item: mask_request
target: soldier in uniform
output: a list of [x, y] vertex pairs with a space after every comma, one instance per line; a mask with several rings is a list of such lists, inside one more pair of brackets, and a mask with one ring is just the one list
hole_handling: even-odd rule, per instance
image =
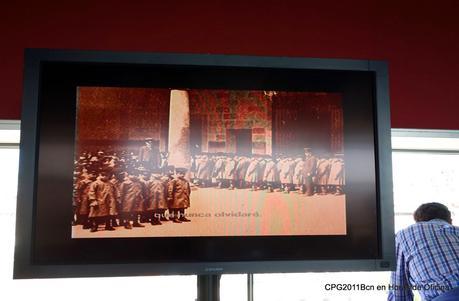
[[165, 182], [160, 178], [162, 177], [159, 170], [153, 170], [151, 177], [147, 184], [148, 188], [148, 197], [146, 205], [146, 210], [151, 220], [151, 225], [162, 225], [161, 220], [165, 221], [165, 212], [168, 207], [167, 204], [167, 187]]
[[233, 157], [234, 156], [228, 155], [226, 161], [224, 169], [224, 176], [225, 180], [229, 183], [229, 188], [230, 190], [234, 189], [234, 184], [236, 177], [236, 164], [237, 164]]
[[345, 178], [345, 165], [344, 161], [343, 154], [338, 154], [340, 169], [339, 173], [338, 174], [338, 182], [337, 191], [335, 194], [339, 195], [344, 194]]
[[[121, 211], [120, 189], [121, 184], [124, 180], [126, 176], [126, 172], [119, 172], [119, 169], [114, 175], [111, 180], [110, 180], [115, 189], [117, 201], [116, 206], [118, 214], [115, 216], [113, 216], [111, 220], [112, 226], [116, 227], [120, 225], [125, 223], [121, 222], [121, 216], [120, 218], [119, 214]], [[118, 218], [119, 222], [118, 224], [117, 220]]]
[[190, 197], [191, 191], [189, 182], [185, 179], [185, 175], [187, 171], [185, 168], [176, 168], [176, 177], [168, 183], [168, 193], [167, 195], [169, 208], [172, 208], [173, 212], [172, 220], [174, 223], [189, 222], [190, 220], [186, 218], [185, 214], [185, 210], [190, 207]]
[[303, 170], [303, 178], [304, 184], [302, 188], [302, 192], [309, 196], [313, 195], [314, 191], [314, 185], [313, 176], [314, 178], [316, 172], [317, 160], [315, 156], [313, 156], [313, 155], [310, 148], [304, 148], [305, 154], [305, 162]]
[[275, 162], [270, 157], [267, 162], [265, 168], [263, 178], [263, 182], [264, 180], [266, 187], [267, 185], [268, 192], [273, 192], [273, 187], [274, 189], [275, 182], [277, 182], [277, 174], [278, 174], [277, 170], [277, 166]]
[[[124, 225], [126, 229], [132, 229], [132, 227], [144, 227], [144, 225], [140, 224], [138, 220], [143, 211], [144, 207], [144, 188], [142, 184], [138, 178], [133, 174], [129, 174], [120, 186], [120, 191], [121, 209], [123, 217], [125, 221]], [[131, 226], [131, 221], [134, 223]]]
[[302, 186], [305, 184], [303, 176], [303, 171], [305, 164], [305, 163], [302, 157], [297, 157], [295, 161], [294, 174], [293, 181], [295, 185], [298, 189], [301, 194], [302, 192]]
[[78, 167], [79, 169], [78, 163], [79, 162], [75, 161], [75, 170], [73, 174], [74, 187], [73, 191], [72, 206], [73, 211], [72, 218], [72, 226], [76, 226], [78, 224], [79, 220], [79, 212], [78, 214], [79, 208], [79, 204], [78, 193], [76, 188], [79, 184], [79, 182], [84, 179], [81, 175], [81, 171], [77, 171]]
[[315, 181], [316, 189], [317, 187], [316, 192], [321, 195], [323, 195], [327, 193], [328, 178], [329, 178], [330, 170], [330, 164], [329, 160], [325, 156], [321, 156], [317, 162]]
[[258, 176], [258, 165], [259, 163], [257, 158], [254, 157], [250, 160], [245, 177], [245, 181], [251, 186], [251, 191], [253, 191], [257, 190]]
[[145, 223], [150, 221], [150, 216], [147, 214], [146, 209], [146, 203], [149, 197], [148, 182], [150, 179], [150, 173], [142, 166], [138, 168], [138, 178], [142, 186], [144, 205], [142, 212], [140, 215], [140, 223]]
[[218, 188], [222, 188], [223, 186], [224, 177], [225, 165], [226, 161], [224, 156], [218, 156], [215, 163], [213, 173], [213, 177], [215, 177], [217, 182], [217, 186]]
[[91, 172], [83, 175], [84, 178], [77, 183], [76, 188], [77, 200], [78, 204], [77, 217], [77, 222], [82, 225], [83, 225], [83, 229], [90, 229], [91, 225], [88, 218], [90, 210], [89, 201], [89, 194], [90, 184], [94, 182], [97, 178], [96, 174], [91, 171]]
[[158, 147], [153, 146], [153, 139], [149, 138], [145, 138], [145, 145], [142, 146], [139, 151], [138, 161], [146, 168], [149, 169], [155, 169], [159, 167], [160, 161], [161, 161], [160, 154]]
[[244, 188], [245, 186], [245, 179], [248, 167], [250, 163], [250, 159], [244, 156], [241, 156], [236, 165], [235, 177], [234, 179], [238, 188]]
[[282, 161], [281, 160], [280, 169], [280, 179], [282, 186], [282, 190], [286, 193], [290, 193], [290, 192], [292, 188], [293, 181], [294, 165], [294, 161], [292, 158], [288, 157], [287, 158]]
[[344, 161], [341, 154], [337, 154], [335, 158], [331, 159], [330, 160], [330, 171], [328, 180], [328, 184], [331, 190], [335, 192], [335, 195], [338, 195], [343, 194], [343, 187], [345, 183]]
[[[163, 182], [166, 187], [167, 191], [168, 190], [169, 184], [174, 178], [174, 168], [173, 166], [169, 166], [167, 169], [166, 173], [161, 177], [161, 181]], [[167, 201], [168, 214], [171, 220], [173, 218], [174, 214], [174, 209], [170, 207], [170, 203], [168, 202]], [[170, 221], [165, 217], [161, 217], [161, 221]]]
[[161, 160], [160, 165], [160, 169], [162, 173], [165, 173], [168, 165], [169, 163], [168, 164], [169, 153], [167, 152], [161, 152], [160, 155]]
[[198, 165], [197, 174], [197, 176], [199, 183], [202, 187], [206, 187], [209, 186], [210, 178], [212, 169], [211, 169], [213, 164], [212, 163], [210, 158], [206, 155], [202, 155]]
[[276, 177], [276, 184], [275, 182], [276, 190], [276, 191], [281, 192], [283, 187], [282, 183], [281, 182], [281, 169], [285, 159], [286, 159], [283, 153], [279, 154], [275, 161], [277, 173], [275, 179]]
[[[190, 177], [193, 184], [197, 183], [196, 182], [197, 172], [198, 165], [200, 160], [200, 156], [198, 155], [193, 155], [195, 154], [191, 155], [191, 160], [190, 173]], [[163, 172], [164, 174], [164, 171]]]
[[88, 191], [90, 209], [89, 214], [89, 218], [91, 225], [91, 232], [97, 232], [99, 223], [105, 223], [105, 229], [110, 231], [115, 230], [110, 224], [110, 219], [112, 215], [116, 215], [116, 192], [108, 177], [108, 173], [106, 171], [102, 171], [96, 181], [90, 184], [89, 193]]
[[263, 179], [264, 173], [266, 166], [266, 162], [265, 158], [261, 157], [258, 159], [258, 163], [257, 174], [258, 172], [257, 179], [258, 180], [257, 185], [256, 183], [258, 189], [264, 189], [264, 183]]

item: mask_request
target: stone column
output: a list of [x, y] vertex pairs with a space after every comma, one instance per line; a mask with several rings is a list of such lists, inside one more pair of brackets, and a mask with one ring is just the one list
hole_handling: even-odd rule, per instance
[[169, 128], [168, 146], [169, 156], [169, 165], [173, 165], [176, 167], [183, 167], [189, 169], [191, 164], [190, 145], [190, 112], [188, 92], [183, 90], [171, 90], [170, 99]]

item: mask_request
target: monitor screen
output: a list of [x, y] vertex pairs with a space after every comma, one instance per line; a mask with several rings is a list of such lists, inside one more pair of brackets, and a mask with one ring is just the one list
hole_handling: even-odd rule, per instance
[[72, 238], [132, 237], [320, 235], [346, 235], [346, 209], [342, 97], [341, 93], [244, 90], [169, 89], [146, 88], [78, 87], [77, 98], [73, 203], [75, 213], [73, 217]]
[[390, 131], [386, 66], [383, 62], [195, 55], [147, 54], [29, 50], [26, 56], [19, 192], [15, 277], [111, 276], [161, 274], [274, 272], [390, 269], [393, 264], [393, 216], [390, 160]]

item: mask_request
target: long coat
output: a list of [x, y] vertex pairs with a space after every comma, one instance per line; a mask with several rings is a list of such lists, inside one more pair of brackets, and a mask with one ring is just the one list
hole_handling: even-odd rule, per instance
[[225, 168], [225, 160], [221, 158], [218, 158], [216, 162], [213, 169], [213, 177], [215, 177], [218, 179], [224, 179], [225, 172], [224, 174]]
[[330, 172], [330, 164], [328, 159], [321, 159], [317, 161], [316, 173], [315, 182], [316, 185], [328, 185], [329, 176]]
[[123, 213], [136, 213], [143, 212], [145, 199], [144, 198], [144, 189], [142, 183], [138, 180], [126, 179], [120, 186], [121, 209]]
[[75, 189], [76, 189], [77, 198], [78, 206], [78, 214], [81, 215], [88, 215], [90, 210], [89, 203], [89, 191], [90, 185], [92, 181], [88, 179], [82, 179], [84, 180], [78, 182]]
[[252, 160], [249, 165], [246, 172], [245, 181], [248, 182], [254, 183], [258, 182], [258, 161], [256, 160]]
[[266, 164], [263, 177], [263, 181], [268, 182], [274, 182], [278, 181], [277, 176], [278, 172], [276, 163], [273, 161], [271, 160], [266, 163]]
[[202, 158], [204, 159], [201, 159], [197, 167], [197, 178], [201, 180], [208, 180], [211, 178], [212, 166], [213, 165], [211, 160], [207, 158]]
[[167, 188], [166, 183], [158, 179], [152, 179], [147, 183], [148, 189], [148, 196], [146, 206], [146, 210], [149, 211], [160, 209], [167, 209]]
[[174, 209], [184, 209], [190, 207], [190, 197], [191, 191], [189, 182], [183, 178], [175, 178], [168, 183], [168, 192], [167, 196], [168, 200], [168, 207]]
[[224, 172], [224, 179], [229, 180], [235, 180], [236, 178], [236, 168], [237, 164], [235, 160], [233, 159], [229, 159], [231, 160], [227, 160], [225, 165]]
[[117, 211], [120, 212], [121, 210], [120, 190], [120, 187], [122, 183], [122, 181], [115, 179], [111, 179], [110, 181], [114, 187], [116, 196], [117, 203], [116, 204]]
[[294, 161], [286, 160], [284, 160], [280, 162], [280, 182], [283, 184], [292, 184], [293, 182], [294, 165]]
[[250, 163], [250, 159], [246, 158], [242, 158], [237, 162], [236, 166], [235, 179], [244, 180], [247, 172], [248, 167]]
[[149, 192], [148, 185], [148, 181], [143, 178], [139, 178], [139, 182], [141, 183], [142, 188], [142, 192], [144, 201], [143, 204], [142, 211], [145, 211], [147, 201], [148, 201]]
[[197, 166], [200, 160], [194, 157], [192, 157], [191, 160], [191, 166], [190, 168], [191, 178], [196, 178], [197, 176]]
[[261, 160], [260, 162], [259, 160], [258, 167], [258, 171], [257, 169], [258, 175], [258, 181], [263, 181], [264, 176], [264, 172], [266, 167], [267, 162], [265, 160]]
[[90, 205], [89, 218], [99, 217], [103, 217], [111, 215], [116, 215], [116, 191], [114, 187], [110, 181], [103, 181], [99, 179], [90, 184], [89, 192], [88, 193]]
[[330, 168], [330, 172], [328, 180], [328, 185], [344, 185], [345, 183], [344, 170], [344, 161], [343, 161], [339, 159], [332, 159], [330, 163], [331, 167]]
[[305, 164], [306, 163], [302, 160], [299, 161], [295, 163], [294, 172], [293, 183], [297, 185], [301, 185], [305, 184], [304, 178], [303, 175], [303, 171]]
[[145, 145], [140, 148], [139, 153], [139, 161], [144, 163], [148, 167], [157, 168], [161, 162], [161, 158], [160, 153], [158, 148], [155, 148]]
[[310, 156], [306, 158], [304, 162], [305, 162], [303, 170], [303, 177], [306, 179], [315, 176], [316, 171], [317, 161], [316, 157], [312, 156]]

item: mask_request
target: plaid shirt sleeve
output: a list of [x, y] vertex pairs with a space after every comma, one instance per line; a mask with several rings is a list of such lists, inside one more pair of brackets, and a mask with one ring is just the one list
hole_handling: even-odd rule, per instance
[[391, 275], [391, 282], [389, 290], [388, 301], [413, 301], [413, 294], [410, 288], [409, 277], [409, 272], [407, 267], [407, 263], [404, 252], [403, 247], [403, 243], [404, 237], [403, 232], [399, 232], [396, 237], [396, 259], [397, 257], [396, 269]]

